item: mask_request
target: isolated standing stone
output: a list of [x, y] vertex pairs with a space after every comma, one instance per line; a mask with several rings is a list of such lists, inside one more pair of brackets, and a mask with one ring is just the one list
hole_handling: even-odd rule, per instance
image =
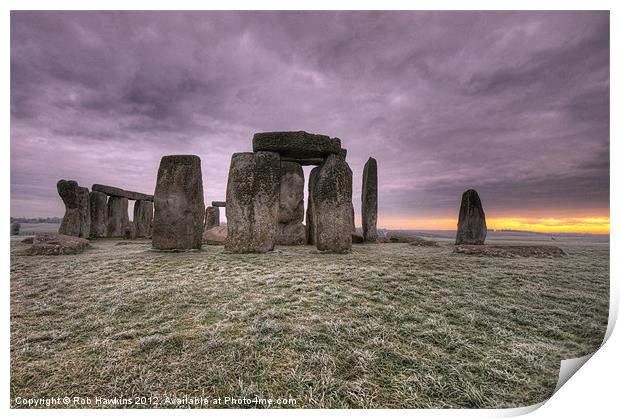
[[137, 200], [134, 205], [133, 222], [133, 232], [136, 238], [147, 237], [151, 237], [153, 217], [153, 201]]
[[308, 189], [308, 204], [306, 212], [306, 232], [307, 244], [312, 245], [316, 245], [316, 222], [315, 217], [313, 193], [317, 178], [320, 166], [312, 169], [309, 176]]
[[204, 230], [208, 230], [212, 228], [216, 227], [220, 225], [220, 216], [219, 207], [210, 206], [206, 208], [205, 215], [205, 226]]
[[59, 234], [87, 238], [90, 233], [90, 216], [88, 188], [80, 187], [76, 181], [70, 180], [69, 181], [62, 179], [57, 184], [57, 189], [59, 194], [65, 205], [65, 213], [59, 229]]
[[377, 219], [378, 197], [377, 161], [370, 156], [364, 167], [363, 173], [362, 196], [362, 222], [364, 241], [369, 242], [376, 242], [377, 236]]
[[90, 237], [95, 238], [99, 238], [106, 237], [107, 223], [107, 195], [101, 192], [95, 191], [91, 191], [89, 194], [90, 216]]
[[325, 250], [340, 253], [350, 251], [352, 242], [351, 231], [352, 176], [352, 172], [347, 163], [339, 155], [330, 155], [319, 169], [312, 191], [316, 232], [316, 245], [318, 250]]
[[109, 196], [107, 203], [107, 237], [124, 237], [129, 223], [128, 212], [128, 198], [113, 196]]
[[19, 235], [21, 224], [17, 222], [15, 222], [11, 224], [10, 229], [10, 234], [13, 235]]
[[485, 216], [479, 195], [475, 190], [470, 189], [463, 193], [459, 214], [456, 241], [456, 245], [465, 244], [480, 245], [484, 244], [487, 232]]
[[229, 171], [226, 198], [226, 213], [228, 232], [225, 244], [225, 249], [235, 253], [264, 252], [273, 250], [277, 233], [280, 184], [279, 186], [280, 160], [278, 153], [266, 152], [236, 153], [232, 156]]
[[161, 158], [154, 197], [154, 216], [152, 236], [154, 249], [199, 249], [202, 245], [202, 235], [204, 228], [204, 218], [205, 210], [200, 157], [193, 155], [172, 155]]

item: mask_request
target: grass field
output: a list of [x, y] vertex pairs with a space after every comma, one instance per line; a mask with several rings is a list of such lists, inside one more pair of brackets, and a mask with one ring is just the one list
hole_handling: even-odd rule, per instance
[[[63, 396], [115, 397], [154, 396], [161, 401], [167, 396], [294, 398], [298, 407], [368, 407], [372, 408], [513, 407], [535, 404], [549, 397], [555, 387], [561, 359], [579, 357], [597, 349], [605, 334], [609, 293], [609, 239], [567, 239], [547, 243], [561, 246], [569, 256], [551, 259], [519, 258], [488, 258], [455, 254], [447, 240], [439, 248], [416, 247], [405, 244], [356, 245], [348, 255], [319, 254], [313, 247], [281, 247], [269, 255], [238, 255], [224, 253], [223, 247], [208, 246], [198, 252], [166, 253], [151, 251], [149, 241], [100, 240], [80, 256], [24, 256], [26, 246], [13, 237], [11, 249], [11, 404], [16, 398]], [[529, 242], [510, 240], [510, 244]]]

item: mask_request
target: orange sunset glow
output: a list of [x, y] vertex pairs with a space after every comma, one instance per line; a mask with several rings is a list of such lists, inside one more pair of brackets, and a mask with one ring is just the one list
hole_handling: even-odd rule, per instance
[[[488, 217], [486, 221], [488, 230], [521, 230], [537, 232], [554, 233], [576, 233], [609, 234], [610, 228], [610, 221], [609, 216], [579, 216], [575, 217]], [[433, 230], [455, 230], [457, 225], [457, 218], [428, 218], [424, 219], [406, 218], [393, 218], [395, 219], [380, 220], [380, 227], [390, 229], [410, 229]]]

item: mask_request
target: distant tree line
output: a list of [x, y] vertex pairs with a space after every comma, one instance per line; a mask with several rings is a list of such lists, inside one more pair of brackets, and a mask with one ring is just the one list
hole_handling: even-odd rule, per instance
[[13, 223], [17, 222], [18, 223], [27, 223], [25, 224], [32, 223], [61, 223], [62, 219], [63, 218], [56, 217], [36, 218], [14, 217], [10, 217], [10, 222]]

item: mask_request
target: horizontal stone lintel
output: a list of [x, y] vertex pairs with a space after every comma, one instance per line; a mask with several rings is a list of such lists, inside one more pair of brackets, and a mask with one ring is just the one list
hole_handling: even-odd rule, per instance
[[98, 184], [93, 184], [91, 190], [94, 191], [101, 192], [109, 196], [113, 196], [127, 198], [131, 200], [136, 200], [153, 201], [153, 195], [149, 195], [137, 192], [123, 190], [123, 189], [111, 186]]

